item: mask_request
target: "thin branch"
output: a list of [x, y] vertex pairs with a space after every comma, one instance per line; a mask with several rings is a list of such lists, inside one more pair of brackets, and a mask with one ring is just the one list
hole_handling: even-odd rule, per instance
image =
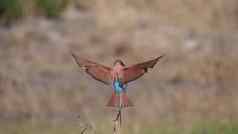
[[120, 129], [122, 121], [122, 119], [121, 114], [122, 116], [121, 111], [123, 109], [119, 108], [117, 112], [117, 114], [115, 120], [112, 121], [114, 121], [113, 134], [119, 134], [120, 133]]
[[86, 132], [87, 128], [86, 126], [81, 132], [80, 134], [84, 134]]

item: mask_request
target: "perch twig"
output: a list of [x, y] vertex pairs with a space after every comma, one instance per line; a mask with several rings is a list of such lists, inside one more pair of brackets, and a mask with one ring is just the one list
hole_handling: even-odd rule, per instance
[[117, 112], [117, 114], [115, 120], [113, 120], [114, 122], [113, 134], [118, 134], [121, 132], [119, 131], [122, 123], [122, 113], [121, 115], [122, 111], [121, 112], [122, 108], [120, 107]]

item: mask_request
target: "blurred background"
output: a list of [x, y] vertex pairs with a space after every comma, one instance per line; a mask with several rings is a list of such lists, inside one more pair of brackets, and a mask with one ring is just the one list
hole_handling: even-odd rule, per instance
[[238, 134], [238, 128], [238, 70], [238, 0], [232, 0], [130, 0], [5, 0], [0, 0], [0, 129], [0, 133], [7, 134], [77, 134], [87, 127], [86, 133], [94, 133], [101, 134], [112, 133], [112, 121], [116, 114], [114, 110], [105, 106], [111, 95], [112, 90], [110, 86], [106, 86], [94, 80], [79, 69], [70, 55], [71, 51], [82, 57], [110, 66], [116, 58], [120, 58], [128, 65], [151, 59], [162, 54], [166, 55], [155, 68], [138, 80], [128, 85], [128, 93], [135, 106], [124, 110], [122, 130], [124, 134], [142, 134], [146, 133], [155, 134]]

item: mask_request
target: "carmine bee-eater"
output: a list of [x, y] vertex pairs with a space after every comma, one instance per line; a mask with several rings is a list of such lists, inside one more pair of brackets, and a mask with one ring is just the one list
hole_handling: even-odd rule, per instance
[[88, 74], [93, 78], [104, 83], [108, 85], [112, 85], [113, 89], [113, 92], [111, 98], [107, 104], [107, 106], [112, 107], [121, 107], [119, 108], [133, 106], [132, 102], [129, 99], [126, 93], [127, 84], [130, 82], [135, 80], [139, 78], [147, 72], [149, 68], [153, 68], [160, 58], [164, 56], [160, 56], [156, 58], [151, 60], [126, 67], [122, 60], [116, 60], [114, 63], [112, 68], [102, 65], [92, 61], [81, 58], [72, 53], [72, 55], [75, 61], [79, 66], [79, 67], [83, 68], [86, 72]]

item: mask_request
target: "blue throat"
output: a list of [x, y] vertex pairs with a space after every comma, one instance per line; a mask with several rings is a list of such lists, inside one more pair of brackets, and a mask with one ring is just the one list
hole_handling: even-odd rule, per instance
[[122, 85], [124, 84], [120, 81], [119, 80], [115, 80], [113, 83], [113, 87], [115, 92], [117, 93], [115, 94], [120, 94], [122, 92], [126, 89], [126, 85]]

